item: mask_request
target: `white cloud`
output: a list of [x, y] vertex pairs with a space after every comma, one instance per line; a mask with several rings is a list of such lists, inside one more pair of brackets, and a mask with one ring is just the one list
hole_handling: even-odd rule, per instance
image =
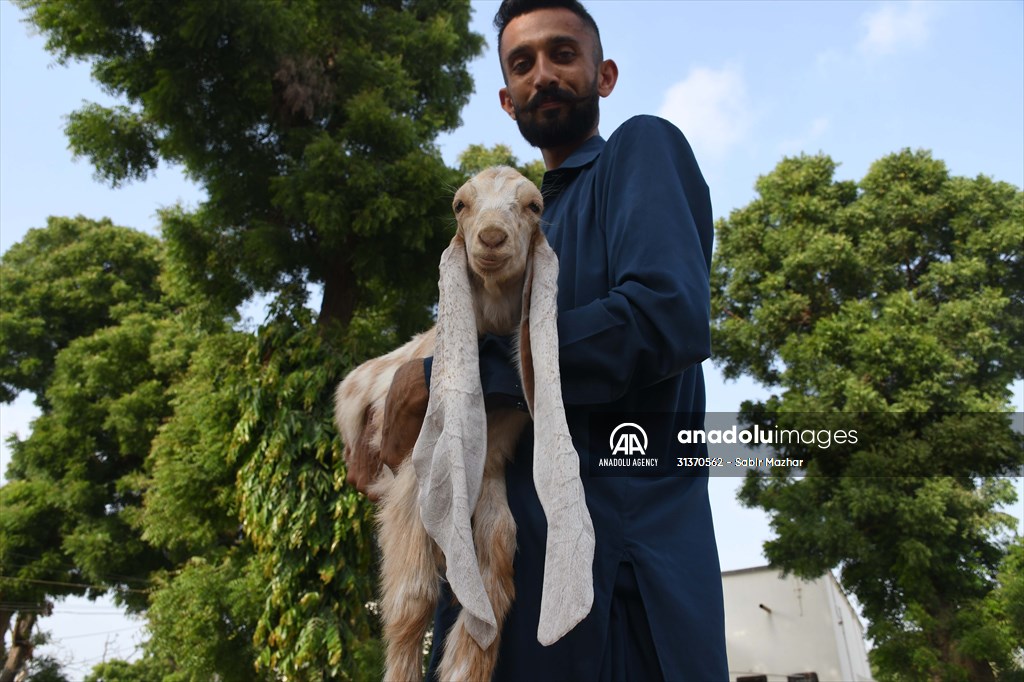
[[875, 10], [863, 16], [862, 23], [866, 31], [859, 44], [859, 48], [862, 52], [873, 55], [881, 55], [890, 54], [902, 49], [922, 47], [928, 40], [934, 6], [919, 0], [898, 3], [887, 3]]
[[657, 115], [671, 121], [684, 132], [694, 149], [698, 159], [702, 162], [709, 157], [713, 160], [720, 159], [745, 138], [753, 120], [752, 109], [748, 102], [744, 80], [740, 70], [732, 65], [718, 70], [704, 67], [693, 68], [685, 79], [669, 87]]

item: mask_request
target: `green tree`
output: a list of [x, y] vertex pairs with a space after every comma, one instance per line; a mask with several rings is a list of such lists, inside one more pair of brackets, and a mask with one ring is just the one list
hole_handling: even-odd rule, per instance
[[[1010, 546], [999, 572], [999, 587], [991, 596], [991, 607], [997, 614], [996, 620], [1004, 626], [1002, 636], [1015, 643], [1019, 653], [1024, 647], [1024, 599], [1024, 538], [1019, 537]], [[1024, 680], [1024, 671], [1021, 671], [1020, 679]]]
[[[57, 357], [53, 381], [46, 395], [53, 408], [34, 420], [31, 435], [23, 441], [12, 439], [12, 459], [6, 475], [15, 482], [32, 486], [48, 505], [55, 505], [59, 513], [44, 521], [39, 530], [56, 523], [57, 543], [75, 568], [78, 582], [113, 587], [122, 601], [138, 609], [146, 604], [142, 596], [149, 571], [166, 565], [164, 559], [141, 541], [126, 516], [141, 503], [140, 491], [129, 483], [131, 476], [142, 467], [159, 423], [169, 413], [165, 391], [169, 379], [156, 373], [148, 361], [150, 349], [159, 328], [151, 314], [134, 313], [91, 335], [71, 342]], [[28, 529], [23, 527], [5, 545], [19, 548]], [[3, 505], [11, 501], [5, 492]]]
[[821, 449], [814, 445], [786, 444], [778, 452], [808, 461], [805, 471], [775, 470], [769, 475], [749, 475], [739, 496], [746, 504], [767, 510], [776, 536], [764, 548], [771, 563], [808, 578], [838, 567], [842, 584], [856, 596], [869, 623], [873, 663], [885, 679], [984, 680], [1013, 668], [1013, 642], [997, 612], [985, 605], [998, 583], [996, 578], [1012, 519], [997, 509], [1015, 500], [1013, 488], [1005, 478], [1023, 462], [1021, 436], [1011, 428], [1008, 385], [1021, 377], [1024, 303], [1021, 227], [1024, 222], [1024, 195], [1017, 187], [984, 178], [951, 178], [944, 164], [926, 152], [905, 150], [878, 160], [859, 183], [834, 180], [835, 163], [825, 155], [788, 158], [757, 182], [758, 198], [718, 223], [713, 300], [714, 346], [727, 378], [747, 374], [778, 392], [766, 401], [743, 405], [744, 420], [784, 428], [856, 428], [859, 440]]
[[[0, 273], [5, 289], [0, 339], [5, 400], [24, 390], [33, 391], [42, 410], [28, 439], [9, 439], [12, 455], [0, 499], [0, 602], [0, 630], [6, 633], [13, 617], [17, 642], [27, 641], [39, 615], [49, 611], [50, 599], [79, 593], [95, 596], [111, 588], [122, 602], [134, 608], [143, 607], [147, 571], [164, 563], [162, 557], [145, 546], [128, 524], [127, 516], [140, 502], [138, 491], [126, 484], [128, 475], [141, 466], [148, 452], [148, 443], [166, 409], [162, 386], [167, 381], [148, 361], [149, 347], [158, 335], [157, 319], [167, 312], [159, 302], [160, 250], [158, 240], [128, 229], [79, 217], [75, 219], [51, 218], [46, 228], [34, 229], [0, 258]], [[1, 674], [12, 676], [28, 659], [15, 655]]]
[[176, 568], [156, 573], [147, 617], [152, 636], [146, 652], [167, 669], [166, 680], [205, 680], [214, 672], [222, 679], [270, 679], [282, 674], [297, 679], [367, 679], [379, 676], [379, 627], [365, 605], [373, 599], [374, 573], [371, 508], [361, 496], [343, 487], [344, 471], [332, 420], [330, 395], [355, 350], [375, 355], [395, 340], [361, 316], [354, 320], [344, 345], [334, 335], [323, 335], [305, 304], [305, 292], [298, 291], [286, 306], [279, 299], [266, 324], [256, 335], [228, 330], [203, 336], [189, 357], [189, 370], [170, 390], [172, 413], [153, 441], [146, 471], [137, 478], [145, 500], [135, 520], [143, 538], [171, 558]]
[[143, 540], [169, 557], [175, 568], [156, 572], [146, 614], [150, 636], [146, 646], [148, 670], [161, 667], [160, 680], [204, 680], [214, 675], [223, 680], [264, 680], [254, 671], [256, 659], [253, 635], [266, 593], [264, 582], [256, 579], [253, 548], [240, 529], [237, 487], [238, 463], [231, 451], [232, 432], [240, 414], [238, 399], [248, 377], [241, 364], [254, 340], [252, 335], [223, 327], [190, 330], [194, 343], [179, 342], [190, 334], [183, 329], [178, 343], [167, 350], [173, 354], [188, 346], [188, 369], [169, 389], [171, 414], [152, 441], [145, 469], [137, 473], [132, 483], [143, 493], [143, 504], [131, 521]]
[[73, 341], [111, 324], [113, 312], [122, 304], [158, 301], [160, 294], [156, 282], [159, 269], [156, 241], [146, 235], [115, 226], [109, 220], [93, 221], [80, 216], [76, 218], [49, 218], [46, 228], [30, 230], [23, 239], [3, 254], [2, 271], [4, 305], [0, 312], [0, 401], [10, 402], [22, 391], [32, 392], [39, 407], [46, 407], [45, 392], [53, 375], [56, 355]]
[[26, 669], [26, 682], [71, 682], [64, 673], [59, 662], [52, 657], [48, 656], [35, 656]]
[[371, 677], [363, 667], [374, 664], [380, 628], [366, 606], [374, 597], [375, 568], [372, 533], [372, 509], [362, 496], [345, 486], [340, 443], [333, 425], [331, 395], [343, 371], [354, 364], [350, 352], [330, 338], [320, 334], [301, 296], [286, 306], [278, 306], [243, 363], [253, 380], [239, 398], [242, 414], [234, 430], [237, 459], [243, 463], [239, 475], [242, 521], [255, 547], [261, 576], [269, 588], [256, 633], [257, 642], [267, 642], [260, 653], [260, 667], [302, 679], [326, 677], [357, 680]]
[[[106, 0], [17, 0], [60, 61], [91, 61], [95, 80], [127, 103], [113, 108], [90, 104], [71, 114], [67, 130], [73, 151], [93, 161], [98, 177], [113, 184], [145, 178], [161, 159], [181, 163], [209, 194], [198, 221], [184, 223], [178, 236], [199, 281], [228, 272], [234, 281], [228, 289], [242, 295], [253, 290], [275, 291], [293, 282], [321, 284], [320, 321], [348, 322], [359, 308], [375, 304], [383, 286], [395, 299], [389, 305], [422, 324], [431, 293], [433, 259], [422, 257], [444, 244], [446, 199], [437, 189], [454, 183], [433, 142], [437, 133], [454, 129], [473, 86], [466, 63], [481, 50], [482, 38], [468, 30], [469, 4], [467, 0], [378, 0], [356, 3], [313, 0], [298, 3], [188, 0], [172, 3], [111, 3]], [[215, 274], [206, 268], [216, 260]]]
[[146, 647], [154, 665], [158, 663], [165, 667], [161, 682], [182, 682], [215, 678], [229, 682], [254, 682], [277, 679], [270, 671], [255, 672], [257, 652], [252, 639], [263, 604], [265, 581], [252, 560], [250, 549], [222, 553], [223, 559], [194, 557], [185, 564], [154, 593], [147, 615], [148, 627], [152, 635]]
[[97, 664], [83, 682], [164, 682], [169, 671], [151, 657], [147, 656], [132, 663], [118, 659]]
[[[5, 577], [0, 580], [0, 660], [3, 666], [0, 672], [2, 682], [12, 680], [30, 658], [33, 645], [33, 631], [40, 617], [50, 614], [52, 606], [49, 596], [59, 589], [62, 594], [82, 594], [87, 588], [79, 582], [61, 545], [60, 528], [63, 512], [52, 496], [52, 487], [43, 482], [22, 481], [7, 482], [0, 490], [0, 569]], [[10, 632], [10, 648], [5, 645]]]
[[525, 164], [521, 164], [510, 148], [503, 144], [498, 144], [490, 148], [479, 144], [472, 144], [461, 153], [458, 158], [458, 168], [467, 178], [491, 166], [503, 165], [515, 168], [540, 188], [542, 184], [545, 167], [542, 160], [536, 159]]

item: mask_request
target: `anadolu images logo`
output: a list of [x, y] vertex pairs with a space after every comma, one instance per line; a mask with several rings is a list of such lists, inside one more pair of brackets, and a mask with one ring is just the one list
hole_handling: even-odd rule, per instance
[[611, 433], [609, 440], [609, 447], [612, 455], [645, 456], [648, 445], [648, 438], [644, 429], [636, 423], [629, 422], [619, 424]]

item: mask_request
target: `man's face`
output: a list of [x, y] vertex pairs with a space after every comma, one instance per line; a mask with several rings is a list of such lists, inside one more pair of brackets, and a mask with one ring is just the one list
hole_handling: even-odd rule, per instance
[[599, 115], [598, 99], [611, 92], [603, 66], [596, 61], [596, 38], [583, 21], [568, 9], [550, 8], [533, 11], [515, 18], [506, 26], [501, 43], [501, 62], [507, 85], [500, 92], [502, 106], [516, 121], [522, 135], [531, 145], [545, 149], [577, 144], [596, 132]]

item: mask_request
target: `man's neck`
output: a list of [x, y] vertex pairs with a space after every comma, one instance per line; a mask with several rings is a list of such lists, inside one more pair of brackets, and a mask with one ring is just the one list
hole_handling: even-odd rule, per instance
[[552, 170], [559, 167], [580, 147], [589, 139], [598, 134], [598, 128], [595, 126], [590, 133], [578, 140], [572, 143], [556, 147], [544, 148], [541, 150], [546, 170]]

